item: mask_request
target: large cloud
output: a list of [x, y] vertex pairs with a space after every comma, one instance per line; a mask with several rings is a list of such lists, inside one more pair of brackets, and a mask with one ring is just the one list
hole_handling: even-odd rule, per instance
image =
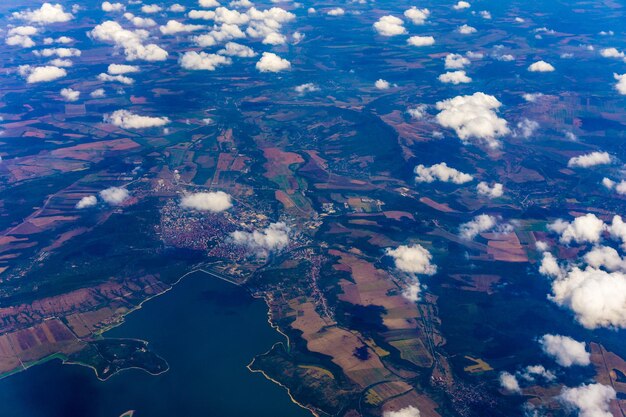
[[106, 21], [96, 26], [88, 33], [92, 38], [101, 41], [112, 43], [123, 50], [127, 60], [164, 61], [168, 56], [168, 52], [155, 44], [146, 44], [142, 43], [148, 38], [148, 33], [144, 30], [137, 30], [133, 31], [122, 28], [120, 24], [114, 21]]
[[441, 126], [454, 129], [459, 138], [465, 142], [475, 138], [486, 143], [490, 147], [499, 147], [499, 142], [496, 138], [506, 135], [510, 132], [506, 120], [499, 118], [496, 112], [502, 104], [493, 96], [479, 92], [471, 95], [459, 96], [438, 102], [435, 107], [441, 112], [437, 114], [436, 119]]
[[106, 122], [125, 129], [135, 129], [164, 126], [171, 121], [166, 117], [154, 117], [137, 115], [127, 110], [117, 110], [110, 114], [104, 114], [104, 121]]
[[431, 183], [435, 181], [450, 182], [457, 184], [462, 184], [473, 180], [473, 176], [450, 167], [444, 162], [427, 167], [421, 164], [415, 167], [414, 171], [416, 175], [415, 180], [417, 182], [422, 182]]
[[539, 339], [539, 342], [544, 352], [556, 360], [559, 365], [566, 367], [577, 365], [586, 366], [590, 364], [590, 353], [586, 351], [585, 343], [577, 341], [570, 337], [559, 335], [546, 334]]
[[258, 71], [263, 72], [278, 72], [290, 69], [291, 68], [291, 64], [288, 60], [284, 59], [273, 53], [269, 52], [263, 52], [261, 59], [256, 63], [256, 67]]
[[462, 224], [459, 228], [459, 233], [462, 238], [467, 240], [471, 240], [475, 238], [478, 234], [494, 229], [497, 225], [497, 221], [496, 217], [490, 215], [484, 214], [475, 216], [471, 221]]
[[111, 205], [120, 205], [129, 198], [129, 193], [126, 188], [118, 187], [109, 187], [109, 188], [102, 190], [99, 194], [102, 199], [107, 203]]
[[433, 275], [436, 273], [437, 269], [436, 265], [432, 264], [432, 256], [428, 250], [418, 244], [415, 244], [410, 246], [402, 245], [394, 249], [386, 249], [386, 254], [394, 259], [395, 265], [399, 270], [412, 274], [418, 274]]
[[59, 4], [52, 4], [47, 2], [42, 4], [39, 9], [22, 11], [23, 12], [14, 12], [12, 17], [22, 20], [24, 20], [30, 23], [43, 24], [59, 23], [66, 22], [74, 18], [71, 13], [65, 12], [63, 6]]
[[610, 386], [595, 383], [595, 384], [582, 385], [574, 388], [564, 388], [558, 398], [565, 406], [578, 412], [578, 417], [612, 417], [613, 415], [610, 409], [610, 402], [616, 399], [616, 391]]
[[238, 231], [231, 233], [231, 239], [236, 244], [245, 246], [258, 257], [264, 257], [268, 256], [270, 252], [283, 250], [289, 243], [289, 236], [291, 229], [283, 222], [271, 223], [267, 228], [260, 230], [256, 230], [252, 232]]
[[20, 75], [26, 79], [27, 83], [33, 83], [46, 82], [53, 81], [64, 77], [68, 74], [65, 69], [54, 66], [45, 66], [35, 67], [28, 65], [23, 65], [18, 68]]
[[577, 243], [599, 243], [602, 234], [607, 228], [603, 221], [593, 214], [589, 213], [585, 215], [577, 217], [571, 222], [567, 222], [559, 219], [549, 225], [548, 224], [548, 229], [560, 234], [560, 241], [563, 243], [568, 244], [573, 241]]
[[606, 152], [599, 152], [597, 151], [570, 158], [568, 162], [568, 167], [573, 168], [585, 168], [592, 167], [597, 165], [610, 164], [611, 162], [611, 156]]
[[201, 192], [187, 195], [182, 198], [180, 205], [184, 208], [194, 209], [199, 211], [220, 212], [227, 210], [232, 207], [231, 196], [223, 191], [218, 191], [216, 192]]
[[420, 410], [415, 407], [410, 405], [406, 407], [395, 411], [384, 411], [383, 413], [383, 417], [420, 417]]
[[399, 35], [406, 33], [406, 30], [403, 25], [404, 22], [401, 19], [391, 15], [381, 17], [377, 22], [374, 23], [373, 27], [380, 35], [388, 37]]
[[216, 70], [218, 66], [228, 65], [232, 64], [232, 60], [229, 58], [222, 55], [214, 54], [209, 54], [204, 52], [188, 51], [183, 54], [179, 60], [181, 67], [190, 70], [205, 70], [212, 71]]

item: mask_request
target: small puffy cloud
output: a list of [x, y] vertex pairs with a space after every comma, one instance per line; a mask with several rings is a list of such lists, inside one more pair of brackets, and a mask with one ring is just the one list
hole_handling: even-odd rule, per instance
[[457, 71], [447, 72], [443, 74], [439, 75], [438, 80], [443, 83], [447, 83], [456, 85], [464, 83], [469, 83], [473, 80], [465, 74], [467, 73], [463, 70], [459, 70]]
[[531, 365], [526, 367], [523, 371], [518, 373], [519, 376], [526, 381], [530, 382], [534, 382], [536, 379], [536, 377], [540, 377], [548, 381], [552, 381], [556, 379], [556, 375], [552, 372], [548, 370], [542, 365]]
[[181, 13], [185, 11], [186, 10], [185, 6], [181, 5], [182, 4], [175, 3], [168, 8], [168, 11], [172, 12]]
[[619, 240], [621, 240], [622, 244], [622, 248], [626, 251], [626, 222], [624, 222], [621, 216], [615, 215], [612, 220], [612, 225], [608, 226], [608, 230], [612, 238]]
[[[540, 265], [539, 272], [543, 275], [555, 278], [563, 276], [564, 272], [559, 265], [557, 260], [552, 254], [548, 252], [543, 253], [542, 261]], [[544, 246], [546, 246], [543, 250], [546, 250], [548, 246], [543, 242], [542, 242]], [[538, 246], [538, 249], [542, 250], [542, 249]]]
[[342, 16], [345, 14], [345, 10], [344, 9], [340, 7], [336, 7], [327, 11], [326, 14], [330, 16]]
[[204, 25], [184, 24], [176, 20], [169, 20], [166, 25], [163, 25], [159, 27], [160, 32], [165, 35], [171, 35], [181, 33], [186, 33], [199, 30], [204, 28]]
[[263, 52], [261, 59], [256, 63], [256, 69], [261, 72], [278, 72], [290, 69], [291, 68], [291, 64], [288, 60], [284, 59], [273, 53], [269, 52]]
[[46, 25], [44, 24], [60, 23], [70, 21], [73, 17], [72, 13], [66, 12], [61, 4], [53, 4], [46, 2], [41, 5], [40, 9], [30, 9], [20, 12], [15, 12], [11, 15], [15, 18], [26, 21], [30, 23]]
[[516, 376], [508, 372], [500, 372], [499, 378], [500, 386], [504, 389], [509, 392], [516, 393], [520, 393], [521, 391], [518, 380], [517, 380]]
[[471, 61], [467, 58], [459, 54], [453, 53], [446, 55], [444, 64], [446, 69], [461, 69], [466, 66], [471, 64]]
[[95, 90], [90, 93], [90, 97], [95, 98], [100, 98], [105, 97], [105, 90], [102, 88], [100, 88]]
[[466, 142], [473, 138], [483, 141], [490, 147], [495, 148], [500, 144], [497, 138], [505, 135], [510, 132], [506, 120], [499, 118], [496, 112], [502, 104], [493, 96], [479, 92], [471, 95], [459, 96], [445, 100], [436, 103], [436, 108], [441, 111], [435, 116], [439, 124], [444, 127], [453, 129], [461, 140]]
[[37, 56], [45, 57], [49, 57], [56, 56], [62, 58], [77, 57], [82, 55], [81, 51], [75, 48], [46, 48], [39, 51], [32, 51]]
[[111, 205], [119, 205], [129, 198], [129, 193], [126, 188], [118, 187], [110, 187], [99, 192], [99, 196], [107, 203]]
[[554, 66], [542, 60], [535, 62], [528, 67], [528, 71], [533, 72], [551, 72], [555, 71], [555, 70]]
[[179, 60], [179, 62], [182, 68], [190, 70], [203, 70], [214, 71], [219, 66], [232, 64], [232, 60], [229, 58], [222, 55], [214, 54], [209, 54], [204, 52], [188, 51], [183, 54]]
[[434, 275], [436, 273], [437, 269], [436, 265], [432, 264], [432, 256], [428, 250], [418, 244], [415, 244], [410, 246], [402, 245], [394, 249], [386, 249], [386, 254], [394, 259], [395, 267], [399, 270], [407, 273], [414, 274]]
[[404, 16], [411, 21], [414, 25], [423, 25], [428, 17], [430, 16], [430, 10], [426, 8], [419, 9], [414, 6], [404, 12]]
[[13, 27], [8, 30], [7, 35], [11, 36], [12, 35], [32, 36], [37, 34], [39, 31], [39, 29], [33, 26], [16, 26], [18, 27]]
[[215, 17], [215, 13], [214, 11], [202, 10], [192, 10], [187, 13], [189, 18], [194, 19], [213, 20]]
[[435, 181], [447, 182], [451, 182], [455, 184], [463, 184], [471, 181], [474, 179], [472, 175], [462, 172], [450, 167], [444, 162], [427, 167], [421, 164], [415, 167], [414, 172], [416, 174], [415, 181], [418, 182], [422, 182], [431, 183]]
[[462, 1], [458, 1], [453, 7], [453, 9], [457, 10], [461, 10], [466, 9], [471, 7], [471, 5], [469, 2], [460, 0]]
[[96, 196], [92, 195], [88, 196], [86, 196], [81, 198], [77, 203], [74, 207], [78, 209], [83, 209], [95, 206], [97, 204], [97, 200]]
[[78, 100], [80, 95], [80, 91], [77, 91], [70, 88], [65, 88], [61, 89], [60, 94], [66, 101], [73, 102]]
[[150, 18], [146, 18], [138, 16], [136, 16], [131, 13], [127, 12], [123, 16], [135, 26], [138, 27], [145, 28], [152, 27], [156, 26], [156, 21]]
[[609, 190], [611, 190], [615, 189], [616, 192], [621, 195], [626, 195], [626, 180], [623, 180], [618, 183], [610, 179], [605, 177], [602, 181], [602, 185]]
[[180, 203], [181, 207], [200, 211], [219, 212], [225, 211], [232, 207], [231, 196], [223, 191], [219, 191], [215, 192], [201, 192], [187, 195], [183, 197]]
[[432, 36], [411, 36], [411, 37], [407, 39], [407, 43], [412, 46], [419, 47], [430, 46], [435, 44], [435, 38]]
[[311, 83], [306, 83], [297, 86], [293, 89], [299, 94], [304, 94], [310, 92], [316, 92], [320, 90], [315, 84]]
[[458, 33], [466, 35], [468, 34], [472, 34], [477, 32], [477, 29], [473, 27], [466, 24], [464, 24], [457, 28]]
[[471, 221], [462, 224], [459, 228], [459, 233], [462, 238], [467, 240], [471, 240], [481, 233], [489, 231], [493, 229], [497, 226], [497, 219], [493, 216], [485, 214], [475, 216]]
[[518, 137], [530, 138], [539, 127], [539, 123], [535, 121], [526, 118], [521, 119], [516, 125], [516, 129], [514, 131], [514, 135]]
[[484, 196], [490, 198], [497, 198], [503, 196], [503, 185], [499, 183], [495, 183], [491, 187], [487, 182], [481, 181], [477, 186], [477, 191], [479, 195]]
[[380, 90], [385, 90], [390, 88], [391, 86], [389, 82], [383, 79], [378, 79], [375, 83], [375, 87]]
[[559, 335], [546, 334], [539, 339], [539, 342], [544, 352], [555, 360], [560, 365], [564, 367], [569, 367], [575, 365], [586, 366], [590, 364], [590, 353], [586, 351], [586, 347], [585, 343], [577, 341], [570, 337]]
[[30, 36], [22, 35], [10, 35], [5, 40], [6, 45], [11, 46], [18, 46], [22, 48], [31, 48], [36, 45]]
[[595, 383], [572, 388], [564, 388], [558, 398], [567, 408], [578, 411], [578, 417], [612, 417], [613, 415], [610, 409], [610, 403], [617, 398], [616, 392], [611, 386], [603, 385], [599, 383]]
[[247, 46], [239, 44], [235, 42], [229, 42], [224, 45], [224, 48], [218, 51], [218, 54], [230, 56], [235, 56], [243, 58], [250, 58], [256, 56], [257, 54], [253, 49]]
[[64, 77], [68, 74], [65, 69], [54, 66], [45, 66], [35, 67], [28, 65], [21, 65], [18, 69], [20, 75], [25, 78], [27, 83], [31, 83], [48, 82], [56, 80]]
[[291, 229], [283, 222], [271, 223], [267, 228], [260, 230], [256, 230], [252, 232], [238, 231], [231, 233], [230, 237], [235, 244], [245, 246], [258, 257], [267, 257], [271, 252], [283, 250], [289, 243], [289, 236]]
[[587, 168], [599, 165], [611, 164], [611, 159], [610, 155], [606, 152], [599, 152], [597, 151], [586, 154], [581, 155], [576, 157], [572, 157], [568, 162], [568, 167], [573, 168]]
[[485, 10], [481, 11], [480, 10], [479, 14], [482, 18], [488, 20], [492, 18], [492, 16], [490, 12]]
[[410, 405], [406, 407], [395, 411], [384, 411], [383, 413], [383, 417], [420, 417], [420, 410], [415, 407]]
[[620, 74], [614, 73], [614, 79], [618, 81], [615, 85], [615, 89], [622, 95], [626, 95], [626, 73], [624, 74]]
[[113, 43], [117, 47], [122, 48], [127, 60], [163, 61], [167, 59], [168, 55], [167, 51], [155, 44], [146, 44], [142, 43], [148, 38], [148, 33], [144, 30], [139, 30], [133, 31], [122, 28], [120, 24], [114, 21], [106, 21], [96, 26], [89, 32], [89, 36], [93, 39], [105, 42]]
[[526, 93], [521, 97], [523, 97], [525, 101], [530, 102], [536, 102], [536, 101], [544, 96], [544, 94], [540, 93]]
[[139, 67], [134, 65], [118, 64], [110, 64], [107, 69], [107, 72], [112, 75], [119, 75], [131, 73], [136, 73], [140, 71]]
[[74, 39], [70, 37], [65, 36], [61, 36], [57, 38], [48, 37], [44, 38], [44, 44], [46, 45], [50, 45], [54, 43], [61, 44], [68, 44], [74, 42]]
[[144, 13], [151, 14], [157, 13], [162, 11], [164, 9], [160, 6], [155, 4], [150, 4], [152, 5], [144, 5], [141, 7], [141, 11]]
[[117, 110], [110, 114], [104, 114], [104, 121], [106, 122], [125, 129], [137, 129], [163, 126], [169, 123], [171, 121], [166, 117], [154, 117], [137, 115], [127, 110]]
[[606, 246], [597, 246], [583, 256], [586, 264], [596, 269], [603, 268], [609, 271], [619, 271], [626, 272], [626, 260], [620, 256], [616, 249]]
[[128, 85], [132, 85], [135, 81], [131, 78], [123, 75], [111, 75], [106, 73], [102, 73], [97, 76], [98, 80], [105, 82], [117, 82]]
[[390, 37], [407, 33], [403, 25], [404, 23], [401, 19], [391, 15], [387, 15], [380, 18], [373, 26], [376, 31], [382, 36]]
[[215, 8], [220, 6], [220, 3], [216, 0], [199, 0], [198, 2], [200, 6], [200, 7], [209, 8]]
[[427, 115], [426, 110], [427, 110], [427, 106], [423, 104], [421, 104], [411, 108], [407, 109], [407, 113], [414, 119], [420, 119], [426, 116]]
[[608, 58], [618, 58], [622, 59], [626, 56], [624, 52], [620, 51], [613, 47], [609, 47], [611, 48], [605, 48], [600, 51], [600, 55], [603, 57]]
[[285, 44], [287, 40], [285, 36], [277, 32], [269, 32], [263, 39], [262, 43], [268, 45], [281, 45]]
[[101, 9], [106, 12], [118, 12], [125, 11], [125, 7], [124, 4], [120, 3], [112, 3], [108, 1], [104, 1], [101, 5]]
[[567, 222], [559, 219], [548, 225], [548, 229], [557, 233], [560, 235], [560, 241], [565, 244], [569, 244], [573, 241], [577, 243], [599, 243], [602, 233], [608, 228], [603, 221], [591, 213], [587, 213], [586, 215], [577, 217], [571, 222]]

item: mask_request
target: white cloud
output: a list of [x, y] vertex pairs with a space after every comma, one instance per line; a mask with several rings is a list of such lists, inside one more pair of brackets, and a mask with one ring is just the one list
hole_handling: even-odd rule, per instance
[[97, 76], [98, 80], [105, 82], [118, 82], [127, 85], [131, 85], [134, 83], [134, 79], [131, 78], [123, 75], [111, 75], [106, 73], [102, 73]]
[[605, 177], [602, 181], [602, 185], [609, 190], [611, 190], [615, 189], [618, 194], [621, 195], [626, 195], [626, 180], [623, 180], [618, 183], [610, 179]]
[[144, 5], [141, 7], [141, 11], [144, 13], [151, 14], [157, 13], [162, 11], [164, 9], [160, 6], [155, 4], [150, 4], [152, 5]]
[[535, 121], [527, 119], [528, 118], [524, 118], [517, 123], [514, 133], [515, 136], [526, 138], [530, 138], [539, 127], [539, 123]]
[[464, 24], [459, 27], [458, 27], [457, 31], [461, 34], [467, 35], [468, 34], [472, 34], [477, 32], [477, 29], [473, 27], [466, 24]]
[[104, 89], [100, 88], [95, 90], [90, 93], [90, 97], [95, 98], [101, 98], [106, 96], [105, 91]]
[[419, 9], [414, 6], [404, 12], [404, 16], [411, 21], [414, 25], [423, 25], [428, 17], [430, 16], [430, 10], [426, 8]]
[[203, 52], [188, 51], [183, 54], [179, 60], [181, 67], [190, 70], [203, 70], [214, 71], [219, 66], [232, 64], [232, 60], [229, 58], [222, 55], [214, 54], [210, 54]]
[[45, 25], [46, 24], [59, 23], [66, 22], [74, 18], [71, 13], [65, 12], [63, 6], [59, 4], [53, 4], [46, 2], [41, 5], [39, 9], [32, 10], [30, 9], [20, 12], [15, 12], [11, 15], [16, 19], [24, 20], [30, 23], [41, 24]]
[[499, 376], [499, 380], [501, 387], [510, 392], [516, 393], [520, 393], [521, 391], [518, 380], [517, 380], [516, 376], [508, 372], [501, 372]]
[[138, 27], [144, 28], [156, 26], [156, 22], [153, 19], [149, 18], [140, 17], [127, 12], [123, 16], [135, 26]]
[[485, 214], [481, 214], [474, 217], [471, 221], [462, 224], [459, 228], [460, 235], [463, 239], [470, 240], [474, 239], [478, 234], [486, 232], [493, 229], [497, 226], [497, 219], [493, 216]]
[[201, 192], [187, 195], [183, 197], [180, 203], [181, 207], [200, 211], [221, 212], [227, 210], [232, 207], [231, 196], [223, 191], [219, 191], [215, 192]]
[[483, 141], [490, 147], [495, 148], [500, 144], [497, 138], [505, 135], [510, 132], [506, 120], [499, 118], [496, 112], [502, 104], [493, 96], [481, 92], [477, 92], [472, 95], [460, 96], [438, 102], [435, 107], [440, 111], [436, 117], [439, 124], [444, 127], [454, 129], [459, 138], [463, 141], [466, 142], [473, 138]]
[[467, 58], [459, 54], [452, 53], [445, 56], [445, 69], [463, 69], [466, 65], [470, 65], [471, 61]]
[[100, 197], [107, 203], [111, 205], [118, 205], [122, 203], [129, 198], [129, 193], [126, 188], [118, 187], [110, 187], [99, 192]]
[[104, 122], [126, 129], [137, 129], [163, 126], [169, 123], [171, 121], [166, 117], [154, 117], [137, 115], [127, 110], [117, 110], [110, 114], [104, 114]]
[[73, 66], [73, 62], [71, 60], [67, 59], [55, 58], [49, 62], [49, 64], [58, 67], [71, 67]]
[[13, 27], [8, 30], [7, 35], [11, 36], [12, 35], [31, 36], [36, 35], [39, 31], [39, 29], [33, 26], [16, 26], [18, 27]]
[[320, 90], [315, 84], [311, 83], [306, 83], [297, 86], [293, 89], [299, 94], [304, 94], [310, 92], [316, 92]]
[[490, 12], [488, 11], [482, 10], [484, 11], [480, 11], [479, 14], [482, 18], [488, 20], [492, 18], [492, 16]]
[[210, 8], [215, 8], [220, 6], [220, 3], [216, 0], [199, 0], [198, 2], [201, 7]]
[[50, 45], [54, 43], [63, 44], [68, 44], [74, 42], [74, 39], [70, 37], [65, 36], [61, 36], [57, 38], [48, 37], [44, 38], [44, 44], [46, 45]]
[[587, 215], [577, 217], [571, 222], [567, 222], [559, 219], [548, 225], [548, 229], [557, 233], [560, 235], [560, 241], [565, 244], [569, 244], [573, 241], [577, 243], [599, 243], [602, 234], [607, 228], [603, 221], [591, 213], [585, 214]]
[[581, 155], [576, 157], [572, 157], [568, 162], [568, 167], [573, 168], [587, 168], [599, 165], [610, 164], [611, 162], [611, 156], [606, 152], [600, 152], [597, 151]]
[[138, 30], [132, 31], [122, 28], [120, 24], [114, 21], [106, 21], [96, 26], [88, 34], [94, 39], [111, 43], [123, 49], [127, 60], [163, 61], [167, 59], [168, 55], [167, 51], [155, 44], [148, 44], [144, 45], [143, 41], [147, 39], [148, 33], [143, 30]]
[[273, 53], [267, 52], [263, 52], [261, 59], [256, 63], [256, 69], [261, 72], [278, 72], [290, 69], [291, 68], [291, 64], [288, 60], [284, 59]]
[[503, 196], [503, 185], [499, 183], [495, 183], [491, 187], [487, 182], [481, 181], [477, 186], [477, 191], [479, 195], [485, 196], [489, 198], [497, 198]]
[[118, 12], [125, 11], [125, 6], [121, 3], [112, 3], [108, 1], [104, 1], [101, 5], [101, 9], [106, 12]]
[[435, 38], [432, 36], [412, 36], [406, 40], [409, 45], [417, 47], [430, 46], [435, 44]]
[[626, 251], [626, 224], [623, 220], [621, 216], [615, 215], [612, 220], [612, 225], [608, 226], [608, 230], [612, 238], [619, 240], [621, 240], [622, 244], [622, 249]]
[[386, 249], [386, 254], [394, 259], [394, 261], [396, 268], [404, 272], [412, 274], [418, 274], [433, 275], [436, 273], [437, 269], [436, 265], [432, 264], [432, 256], [428, 250], [418, 244], [415, 244], [410, 246], [402, 245], [394, 249]]
[[535, 62], [528, 67], [528, 71], [533, 72], [551, 72], [555, 71], [555, 70], [554, 66], [542, 60]]
[[168, 8], [168, 11], [172, 12], [181, 13], [185, 11], [186, 9], [183, 5], [176, 3], [175, 3]]
[[[559, 277], [563, 276], [564, 272], [553, 255], [547, 251], [543, 253], [542, 261], [540, 266], [539, 271], [542, 275], [544, 275], [555, 278], [555, 277]], [[546, 247], [544, 250], [548, 248]]]
[[616, 48], [612, 47], [608, 48], [605, 48], [600, 51], [600, 55], [603, 57], [608, 58], [618, 58], [622, 59], [626, 56], [623, 51], [618, 51]]
[[166, 25], [159, 27], [160, 32], [165, 35], [169, 35], [181, 33], [186, 33], [199, 30], [204, 28], [204, 25], [184, 24], [176, 20], [169, 20]]
[[390, 88], [391, 86], [389, 82], [383, 79], [378, 79], [375, 83], [375, 87], [380, 90], [385, 90]]
[[60, 90], [60, 94], [66, 101], [73, 102], [78, 100], [80, 95], [80, 91], [77, 91], [70, 88], [64, 88]]
[[438, 80], [443, 83], [448, 83], [456, 85], [463, 83], [469, 83], [473, 80], [465, 74], [467, 73], [463, 70], [447, 72], [438, 76]]
[[552, 372], [548, 370], [542, 365], [531, 365], [526, 367], [523, 371], [518, 373], [520, 377], [529, 382], [534, 382], [538, 376], [548, 381], [552, 381], [556, 379], [556, 375]]
[[92, 195], [88, 196], [86, 196], [81, 198], [77, 203], [74, 208], [81, 209], [82, 209], [94, 206], [97, 204], [97, 200], [96, 196]]
[[420, 119], [426, 116], [427, 114], [426, 109], [427, 111], [427, 106], [424, 104], [420, 104], [412, 108], [407, 109], [407, 113], [413, 118], [416, 119]]
[[401, 19], [391, 15], [382, 16], [378, 21], [374, 23], [373, 27], [380, 35], [388, 37], [399, 35], [406, 33], [406, 30], [403, 25], [404, 22]]
[[218, 54], [230, 56], [235, 56], [243, 58], [248, 58], [256, 56], [257, 54], [253, 49], [247, 46], [243, 45], [233, 42], [229, 42], [225, 44], [224, 48], [218, 51]]
[[447, 182], [451, 182], [455, 184], [461, 184], [469, 182], [474, 179], [472, 175], [459, 171], [453, 168], [448, 167], [446, 163], [444, 162], [427, 167], [421, 164], [415, 167], [414, 172], [416, 174], [415, 181], [418, 182], [422, 182], [431, 183], [435, 181]]
[[283, 35], [277, 32], [269, 32], [264, 38], [262, 42], [263, 44], [272, 45], [282, 45], [286, 43], [286, 37]]
[[522, 97], [528, 102], [536, 102], [536, 101], [544, 96], [544, 94], [540, 93], [524, 93]]
[[231, 233], [231, 239], [236, 244], [245, 246], [259, 257], [266, 257], [270, 252], [283, 250], [289, 243], [289, 236], [291, 229], [283, 222], [271, 223], [267, 228], [260, 230], [256, 230], [252, 232], [238, 231]]
[[26, 79], [27, 83], [33, 83], [46, 82], [53, 81], [64, 77], [68, 74], [65, 69], [53, 66], [47, 66], [33, 67], [29, 65], [21, 65], [18, 69], [20, 75]]
[[215, 13], [214, 11], [202, 10], [192, 10], [187, 13], [189, 18], [194, 19], [213, 20], [215, 17]]
[[336, 8], [331, 9], [326, 12], [328, 16], [342, 16], [345, 14], [345, 10], [344, 9], [340, 7], [336, 7]]
[[110, 64], [109, 66], [108, 64], [107, 72], [112, 75], [118, 75], [132, 73], [136, 73], [140, 71], [139, 67], [134, 65], [118, 64]]
[[620, 74], [614, 73], [614, 79], [618, 81], [615, 85], [615, 89], [622, 95], [626, 95], [626, 73], [624, 74]]
[[75, 48], [46, 48], [39, 51], [33, 51], [33, 54], [37, 56], [46, 57], [58, 56], [58, 57], [62, 58], [77, 57], [82, 55], [81, 51]]
[[396, 411], [384, 411], [383, 413], [383, 417], [420, 417], [420, 410], [415, 407], [411, 405], [407, 406], [407, 407], [400, 409]]
[[11, 46], [18, 46], [22, 48], [31, 48], [36, 45], [30, 36], [22, 35], [11, 35], [13, 36], [8, 36], [5, 40], [6, 45]]
[[595, 383], [595, 384], [582, 385], [574, 388], [564, 388], [558, 398], [565, 406], [578, 412], [578, 417], [612, 417], [613, 415], [610, 409], [610, 402], [616, 399], [616, 391], [610, 386]]
[[555, 360], [560, 365], [564, 367], [569, 367], [575, 365], [586, 366], [590, 364], [590, 353], [586, 351], [586, 347], [585, 343], [577, 341], [570, 337], [559, 335], [546, 334], [539, 339], [539, 342], [544, 352]]
[[626, 260], [620, 256], [616, 249], [606, 246], [595, 246], [591, 251], [587, 252], [584, 256], [585, 263], [590, 266], [597, 269], [603, 268], [609, 271], [619, 271], [626, 272]]
[[471, 7], [471, 5], [469, 2], [461, 0], [462, 1], [458, 1], [453, 7], [453, 9], [457, 10], [461, 10], [466, 9]]

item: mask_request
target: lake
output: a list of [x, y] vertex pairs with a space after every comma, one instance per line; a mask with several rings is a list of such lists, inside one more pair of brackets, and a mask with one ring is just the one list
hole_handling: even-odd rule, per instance
[[152, 349], [170, 363], [169, 371], [156, 377], [135, 369], [121, 372], [105, 382], [99, 381], [91, 369], [74, 365], [63, 365], [57, 360], [30, 369], [0, 381], [0, 404], [2, 417], [118, 417], [127, 410], [136, 410], [135, 417], [177, 416], [184, 417], [310, 417], [311, 413], [293, 403], [285, 390], [266, 379], [261, 373], [252, 373], [245, 367], [255, 355], [265, 352], [275, 343], [284, 339], [267, 323], [267, 308], [262, 300], [254, 299], [244, 289], [199, 272], [186, 277], [169, 292], [144, 304], [143, 308], [128, 315], [124, 324], [106, 333], [107, 337], [137, 338], [149, 341]]

